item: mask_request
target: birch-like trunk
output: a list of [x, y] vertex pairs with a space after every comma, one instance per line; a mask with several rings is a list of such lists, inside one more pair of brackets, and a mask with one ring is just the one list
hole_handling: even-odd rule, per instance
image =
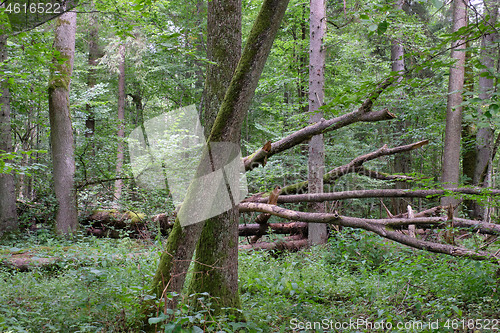
[[[310, 36], [309, 69], [309, 103], [310, 123], [314, 123], [318, 122], [322, 119], [323, 115], [319, 108], [323, 105], [324, 99], [324, 82], [325, 54], [323, 46], [323, 39], [326, 33], [326, 4], [324, 0], [310, 0]], [[323, 134], [319, 134], [312, 137], [309, 143], [308, 178], [308, 189], [309, 193], [323, 193], [323, 180], [325, 161], [324, 141]], [[322, 244], [326, 243], [328, 237], [326, 224], [322, 224], [312, 223], [308, 229], [308, 236], [309, 244]], [[308, 206], [311, 211], [320, 213], [325, 211], [325, 203], [313, 203]]]
[[[118, 96], [117, 117], [118, 121], [117, 142], [117, 149], [116, 172], [117, 177], [121, 176], [124, 160], [125, 130], [124, 132], [125, 120], [125, 97], [126, 99], [125, 90], [125, 47], [123, 44], [119, 46], [120, 62], [118, 68]], [[115, 204], [118, 208], [118, 203], [121, 197], [123, 185], [123, 180], [117, 179], [115, 182], [115, 187], [114, 198]]]

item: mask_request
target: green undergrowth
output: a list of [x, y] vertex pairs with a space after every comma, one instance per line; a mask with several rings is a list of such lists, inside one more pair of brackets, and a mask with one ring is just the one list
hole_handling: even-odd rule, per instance
[[[210, 304], [215, 301], [205, 294], [192, 296], [205, 304], [204, 310], [195, 312], [186, 304], [167, 316], [159, 310], [148, 321], [162, 331], [169, 332], [365, 332], [389, 331], [366, 326], [382, 323], [393, 326], [392, 332], [453, 332], [466, 332], [472, 321], [500, 318], [500, 299], [497, 292], [496, 269], [492, 264], [433, 254], [404, 247], [365, 232], [345, 230], [340, 234], [333, 236], [327, 245], [292, 253], [240, 252], [240, 292], [247, 323], [236, 323], [229, 317], [211, 317]], [[143, 304], [158, 262], [161, 244], [145, 243], [127, 238], [117, 240], [86, 237], [66, 240], [36, 236], [0, 244], [0, 256], [4, 258], [14, 253], [35, 253], [39, 257], [59, 257], [56, 265], [46, 269], [38, 268], [25, 273], [4, 267], [0, 268], [0, 332], [141, 332]], [[398, 323], [415, 325], [402, 329], [396, 329]], [[439, 325], [439, 327], [426, 328], [418, 323]], [[334, 328], [350, 323], [350, 327]]]

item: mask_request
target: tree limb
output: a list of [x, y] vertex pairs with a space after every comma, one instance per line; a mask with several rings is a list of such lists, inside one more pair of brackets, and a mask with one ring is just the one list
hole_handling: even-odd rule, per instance
[[367, 230], [375, 233], [385, 238], [390, 239], [408, 246], [436, 253], [441, 253], [459, 257], [467, 257], [476, 260], [489, 260], [498, 264], [498, 259], [492, 254], [488, 252], [471, 250], [460, 246], [456, 246], [448, 244], [443, 244], [420, 240], [391, 230], [387, 226], [397, 223], [406, 224], [417, 224], [425, 222], [428, 224], [431, 222], [442, 224], [444, 223], [443, 218], [436, 218], [392, 219], [379, 220], [373, 219], [365, 219], [342, 216], [337, 214], [323, 213], [307, 213], [291, 210], [276, 206], [266, 204], [245, 202], [239, 205], [240, 212], [251, 212], [256, 211], [270, 214], [291, 220], [318, 223], [326, 223]]

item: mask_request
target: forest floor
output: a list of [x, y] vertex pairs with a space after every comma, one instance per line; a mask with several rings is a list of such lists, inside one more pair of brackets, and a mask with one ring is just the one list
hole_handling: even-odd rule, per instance
[[[207, 310], [193, 313], [187, 305], [182, 305], [173, 322], [162, 321], [162, 315], [150, 319], [159, 323], [162, 332], [178, 332], [181, 326], [191, 325], [187, 332], [234, 332], [238, 330], [252, 332], [471, 332], [475, 329], [479, 332], [494, 332], [500, 329], [500, 298], [497, 290], [496, 269], [492, 264], [444, 256], [406, 248], [367, 233], [345, 229], [342, 233], [332, 237], [326, 246], [315, 247], [295, 253], [271, 253], [256, 251], [241, 251], [239, 260], [240, 280], [240, 294], [247, 323], [234, 323], [227, 317], [212, 318], [209, 312], [211, 300], [205, 295], [196, 295], [200, 300], [206, 302]], [[82, 236], [71, 240], [60, 240], [49, 233], [39, 232], [16, 240], [0, 242], [0, 328], [0, 332], [141, 332], [141, 307], [144, 301], [149, 299], [148, 290], [157, 265], [162, 246], [160, 241], [141, 241], [128, 238], [108, 239]], [[14, 268], [16, 262], [22, 264]]]

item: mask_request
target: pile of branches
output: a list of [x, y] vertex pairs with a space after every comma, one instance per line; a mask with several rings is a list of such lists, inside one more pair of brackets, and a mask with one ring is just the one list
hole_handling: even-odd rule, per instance
[[[499, 251], [493, 252], [485, 251], [500, 235], [500, 225], [456, 217], [454, 213], [457, 207], [450, 206], [444, 207], [438, 206], [416, 213], [409, 204], [406, 213], [394, 216], [386, 207], [388, 218], [370, 219], [345, 216], [336, 211], [327, 213], [305, 212], [293, 210], [278, 206], [278, 204], [313, 202], [324, 202], [358, 198], [425, 198], [464, 195], [483, 195], [496, 196], [500, 195], [500, 190], [495, 190], [480, 188], [458, 188], [410, 190], [404, 189], [379, 189], [307, 194], [307, 180], [281, 189], [266, 193], [260, 193], [249, 198], [239, 204], [239, 212], [244, 213], [260, 212], [253, 224], [240, 226], [240, 235], [253, 235], [248, 245], [241, 246], [245, 248], [268, 249], [294, 249], [307, 246], [306, 229], [307, 223], [327, 223], [331, 225], [362, 229], [373, 232], [383, 237], [414, 248], [460, 257], [466, 257], [478, 260], [487, 260], [498, 263]], [[376, 158], [417, 149], [427, 144], [427, 140], [392, 148], [385, 146], [373, 152], [357, 157], [347, 164], [336, 168], [326, 173], [324, 177], [324, 184], [331, 184], [348, 173], [356, 173], [377, 179], [385, 180], [408, 181], [414, 178], [404, 175], [389, 175], [365, 168], [362, 163]], [[257, 242], [258, 238], [272, 230], [282, 232], [289, 229], [292, 234], [286, 241], [277, 243]], [[477, 249], [469, 249], [459, 244], [459, 240], [473, 233], [485, 235], [485, 243]], [[275, 216], [294, 222], [287, 227], [285, 223], [268, 224], [269, 216]], [[439, 230], [436, 237], [432, 238], [428, 230]]]

